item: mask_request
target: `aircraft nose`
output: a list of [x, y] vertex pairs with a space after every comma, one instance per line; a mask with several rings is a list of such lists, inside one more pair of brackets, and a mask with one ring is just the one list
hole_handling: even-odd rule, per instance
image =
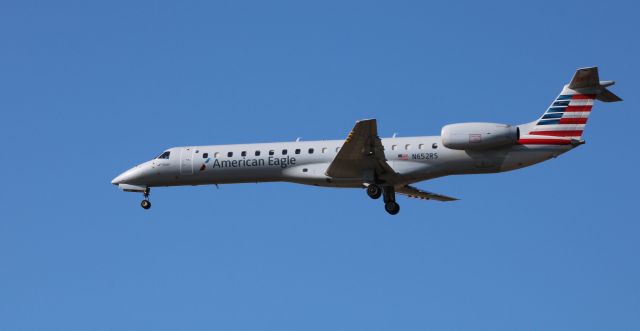
[[118, 185], [122, 183], [125, 183], [127, 179], [131, 178], [130, 173], [131, 173], [133, 169], [130, 169], [126, 171], [115, 177], [111, 182], [114, 185]]
[[147, 184], [146, 182], [153, 173], [152, 169], [153, 169], [152, 165], [149, 161], [144, 163], [136, 166], [122, 173], [112, 180], [111, 184], [115, 185], [124, 184], [130, 184], [134, 185]]
[[122, 174], [121, 174], [115, 177], [111, 182], [111, 184], [115, 185], [119, 185], [123, 181], [123, 177], [124, 173]]
[[130, 169], [126, 171], [114, 178], [111, 182], [113, 185], [126, 184], [133, 184], [137, 181], [143, 178], [145, 174], [144, 163], [143, 165], [139, 165]]

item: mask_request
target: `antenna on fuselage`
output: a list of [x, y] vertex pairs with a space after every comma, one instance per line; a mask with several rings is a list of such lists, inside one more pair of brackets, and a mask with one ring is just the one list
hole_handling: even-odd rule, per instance
[[301, 137], [297, 137], [296, 140], [296, 142], [298, 142], [303, 138]]
[[397, 133], [394, 132], [392, 136], [392, 138], [396, 138], [397, 134]]

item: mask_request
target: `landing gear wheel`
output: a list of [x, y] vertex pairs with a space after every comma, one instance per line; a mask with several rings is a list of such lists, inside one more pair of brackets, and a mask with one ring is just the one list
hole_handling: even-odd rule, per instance
[[150, 208], [151, 206], [151, 204], [149, 200], [150, 190], [150, 188], [148, 187], [143, 191], [144, 198], [141, 202], [141, 207], [146, 210]]
[[375, 199], [379, 199], [382, 194], [382, 190], [380, 186], [375, 184], [371, 184], [367, 186], [367, 193], [370, 198]]
[[385, 209], [389, 214], [394, 215], [398, 214], [400, 210], [400, 206], [394, 201], [390, 201], [386, 203], [385, 204]]

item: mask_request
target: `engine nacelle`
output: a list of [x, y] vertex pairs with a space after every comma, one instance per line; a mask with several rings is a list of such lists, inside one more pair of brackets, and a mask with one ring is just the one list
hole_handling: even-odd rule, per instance
[[459, 123], [443, 126], [441, 134], [442, 142], [445, 147], [458, 150], [468, 150], [487, 149], [507, 146], [516, 144], [519, 138], [519, 127], [496, 123]]

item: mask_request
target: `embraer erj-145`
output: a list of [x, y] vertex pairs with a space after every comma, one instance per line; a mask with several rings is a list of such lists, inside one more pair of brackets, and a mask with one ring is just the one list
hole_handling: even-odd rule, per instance
[[570, 83], [563, 88], [560, 94], [537, 120], [523, 125], [509, 125], [493, 123], [460, 123], [443, 126], [440, 136], [430, 136], [379, 138], [375, 118], [358, 121], [345, 140], [305, 141], [247, 144], [176, 147], [164, 151], [156, 158], [130, 169], [113, 179], [112, 183], [124, 191], [144, 193], [144, 199], [140, 204], [145, 210], [150, 208], [149, 194], [152, 187], [267, 182], [286, 182], [327, 187], [363, 188], [369, 197], [376, 199], [383, 197], [385, 210], [393, 216], [401, 210], [396, 200], [396, 194], [427, 200], [451, 201], [455, 198], [418, 189], [411, 185], [417, 182], [450, 175], [504, 172], [529, 166], [558, 156], [584, 143], [582, 135], [595, 100], [613, 102], [622, 100], [605, 87], [613, 85], [614, 81], [600, 81], [597, 67], [578, 69]]

